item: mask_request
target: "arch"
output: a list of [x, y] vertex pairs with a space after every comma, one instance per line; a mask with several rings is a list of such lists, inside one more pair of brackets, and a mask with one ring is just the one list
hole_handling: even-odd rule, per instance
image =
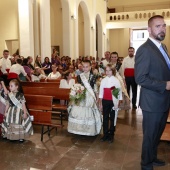
[[[91, 41], [90, 42], [91, 34], [90, 29], [91, 27], [90, 22], [90, 18], [88, 8], [86, 3], [84, 2], [86, 1], [81, 0], [83, 1], [80, 1], [77, 8], [81, 7], [83, 15], [84, 21], [84, 54], [85, 56], [89, 55], [88, 56], [90, 55]], [[79, 42], [78, 45], [79, 47]]]
[[103, 49], [103, 26], [101, 18], [99, 14], [97, 14], [96, 17], [96, 46], [97, 56], [100, 58], [102, 58], [104, 52]]

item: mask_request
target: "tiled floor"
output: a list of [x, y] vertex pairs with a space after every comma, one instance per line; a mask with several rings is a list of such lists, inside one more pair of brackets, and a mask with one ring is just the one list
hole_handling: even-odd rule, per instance
[[[142, 139], [142, 119], [141, 110], [138, 109], [137, 111], [124, 112], [120, 112], [116, 131], [114, 143], [110, 144], [106, 142], [100, 142], [101, 135], [94, 137], [81, 136], [77, 135], [69, 134], [66, 129], [67, 123], [65, 120], [65, 126], [62, 130], [58, 130], [58, 132], [52, 131], [52, 135], [49, 139], [47, 135], [44, 135], [44, 142], [40, 142], [40, 127], [36, 126], [34, 128], [35, 132], [33, 136], [27, 141], [23, 143], [7, 141], [7, 140], [0, 139], [0, 170], [35, 170], [39, 169], [44, 170], [140, 170], [140, 159]], [[167, 165], [163, 167], [155, 168], [155, 170], [170, 170], [170, 145], [166, 142], [161, 142], [159, 146], [159, 158], [166, 160]]]

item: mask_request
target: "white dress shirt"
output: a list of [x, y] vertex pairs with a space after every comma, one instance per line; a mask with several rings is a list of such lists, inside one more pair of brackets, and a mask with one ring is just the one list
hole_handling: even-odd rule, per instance
[[125, 78], [124, 73], [125, 69], [128, 68], [134, 68], [135, 62], [135, 56], [132, 57], [128, 56], [124, 58], [122, 63], [121, 70], [121, 74], [122, 78]]
[[106, 59], [102, 60], [102, 62], [105, 69], [108, 63], [109, 65], [109, 61], [108, 61]]
[[21, 73], [25, 76], [27, 76], [27, 74], [24, 69], [23, 66], [22, 66], [19, 64], [16, 64], [12, 65], [9, 71], [9, 73], [15, 73], [19, 75]]
[[115, 86], [115, 87], [120, 89], [120, 96], [119, 100], [122, 100], [122, 94], [121, 85], [119, 81], [115, 76], [111, 76], [111, 77], [106, 76], [104, 79], [102, 79], [100, 86], [99, 94], [99, 98], [101, 98], [102, 100], [104, 92], [104, 88], [110, 88], [114, 86]]
[[69, 83], [68, 84], [67, 80], [63, 79], [60, 80], [60, 84], [59, 88], [63, 88], [70, 89], [75, 83], [75, 79], [70, 79]]
[[4, 58], [0, 59], [1, 72], [4, 74], [8, 73], [7, 72], [6, 69], [10, 69], [11, 67], [11, 62], [8, 57], [7, 59], [3, 57]]
[[52, 79], [56, 79], [62, 76], [61, 75], [59, 72], [57, 72], [54, 74], [52, 71], [48, 76], [48, 78]]

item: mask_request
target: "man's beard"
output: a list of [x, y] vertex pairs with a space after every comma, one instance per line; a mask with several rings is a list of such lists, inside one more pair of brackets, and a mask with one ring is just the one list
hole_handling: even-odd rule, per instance
[[156, 41], [157, 40], [162, 41], [165, 39], [165, 33], [163, 32], [160, 33], [155, 36]]
[[133, 57], [134, 55], [133, 54], [129, 54], [129, 57]]

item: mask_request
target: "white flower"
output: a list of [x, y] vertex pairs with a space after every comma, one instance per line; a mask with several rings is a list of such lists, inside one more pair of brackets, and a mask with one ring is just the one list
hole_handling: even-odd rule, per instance
[[79, 91], [80, 88], [78, 87], [76, 87], [76, 91]]
[[84, 86], [81, 86], [81, 90], [83, 91], [84, 90]]
[[75, 96], [76, 94], [76, 92], [75, 91], [71, 91], [70, 94], [71, 96]]
[[79, 84], [74, 84], [74, 87], [79, 87], [81, 85]]

